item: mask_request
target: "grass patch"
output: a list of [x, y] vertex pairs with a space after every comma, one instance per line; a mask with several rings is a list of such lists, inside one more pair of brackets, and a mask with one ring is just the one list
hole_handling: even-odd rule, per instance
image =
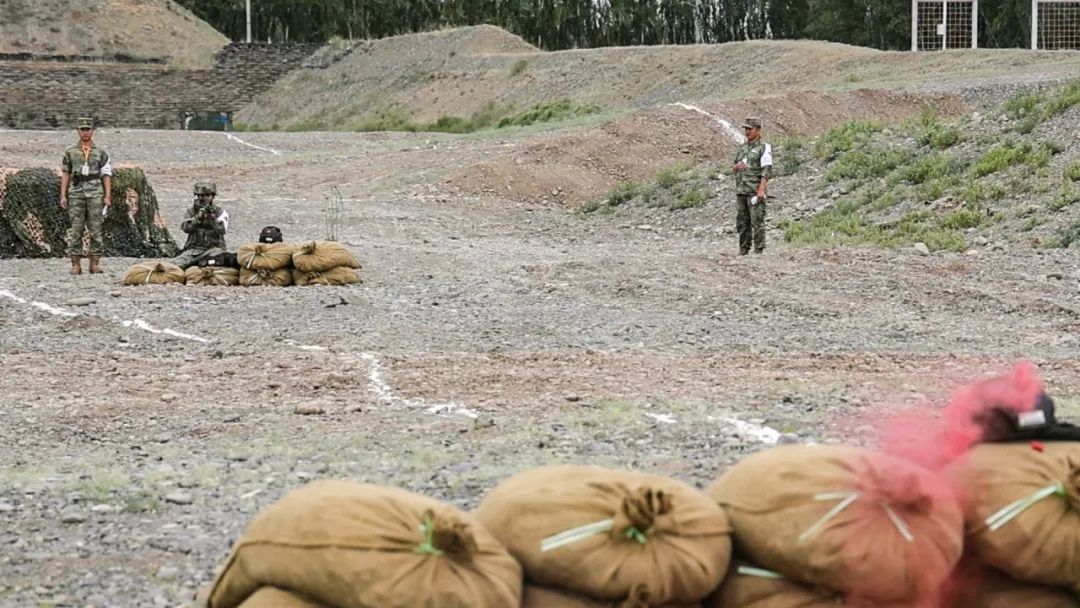
[[1075, 243], [1080, 243], [1080, 220], [1067, 227], [1059, 231], [1054, 243], [1052, 243], [1058, 247], [1065, 248], [1069, 248]]
[[1080, 201], [1080, 188], [1075, 187], [1071, 182], [1065, 182], [1057, 194], [1048, 204], [1048, 208], [1053, 211], [1059, 211], [1079, 201]]
[[701, 206], [707, 202], [708, 198], [705, 193], [695, 188], [683, 193], [672, 207], [674, 209], [686, 209]]
[[524, 72], [528, 65], [528, 61], [523, 59], [517, 61], [511, 66], [510, 71], [510, 76], [516, 76]]
[[1073, 181], [1080, 181], [1080, 161], [1069, 163], [1063, 170], [1063, 177], [1068, 180]]
[[1039, 106], [1045, 100], [1044, 96], [1037, 94], [1020, 94], [1007, 99], [1003, 106], [1008, 117], [1017, 119], [1036, 114]]
[[676, 210], [683, 210], [705, 205], [709, 199], [710, 181], [707, 168], [701, 167], [694, 167], [684, 162], [661, 170], [649, 182], [631, 181], [621, 182], [611, 189], [603, 198], [589, 202], [578, 209], [581, 214], [600, 213], [610, 213], [616, 208], [635, 200], [640, 204]]
[[926, 107], [915, 117], [906, 124], [907, 130], [919, 145], [941, 150], [948, 148], [964, 140], [963, 132], [955, 125], [944, 124], [936, 111], [932, 108]]
[[563, 99], [558, 101], [539, 104], [519, 114], [501, 119], [498, 123], [499, 128], [518, 126], [525, 126], [538, 123], [556, 122], [600, 112], [599, 106], [592, 104], [584, 104], [568, 99]]
[[842, 154], [850, 151], [862, 144], [868, 143], [882, 128], [880, 124], [874, 122], [862, 120], [855, 120], [833, 128], [818, 139], [815, 145], [815, 156], [820, 159], [827, 160], [835, 159]]
[[879, 225], [869, 224], [855, 213], [856, 205], [842, 205], [818, 214], [806, 220], [789, 220], [779, 223], [786, 241], [794, 244], [827, 246], [841, 244], [894, 247], [922, 241], [931, 250], [963, 251], [968, 246], [961, 231], [974, 221], [978, 224], [982, 216], [976, 220], [965, 212], [955, 212], [938, 220], [930, 211], [911, 212], [892, 224]]
[[806, 144], [805, 138], [795, 137], [782, 140], [776, 145], [776, 160], [775, 167], [777, 176], [788, 176], [797, 172], [802, 166], [801, 154]]
[[845, 179], [867, 180], [885, 176], [892, 171], [909, 160], [912, 154], [909, 150], [898, 148], [882, 149], [878, 148], [850, 150], [846, 152], [830, 165], [824, 176], [827, 182], [833, 182]]
[[1013, 142], [1007, 142], [994, 147], [983, 155], [974, 165], [973, 172], [976, 177], [984, 177], [1007, 169], [1013, 166], [1024, 165], [1033, 171], [1046, 166], [1052, 154], [1052, 149], [1045, 145], [1035, 146], [1028, 142], [1019, 143]]

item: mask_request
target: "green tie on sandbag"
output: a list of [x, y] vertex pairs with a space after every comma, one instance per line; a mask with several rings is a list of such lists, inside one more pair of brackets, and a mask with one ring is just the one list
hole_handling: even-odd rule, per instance
[[440, 501], [396, 488], [343, 481], [318, 481], [294, 490], [255, 517], [236, 543], [226, 565], [211, 589], [208, 608], [236, 608], [265, 586], [286, 589], [310, 600], [335, 608], [513, 608], [521, 604], [522, 568], [498, 541], [469, 514]]
[[639, 472], [597, 467], [567, 465], [542, 467], [520, 473], [498, 484], [479, 504], [474, 514], [520, 561], [529, 580], [533, 584], [583, 595], [596, 600], [622, 602], [628, 600], [636, 588], [643, 587], [650, 595], [650, 605], [693, 604], [701, 601], [722, 582], [731, 554], [730, 528], [724, 511], [699, 490], [678, 480]]

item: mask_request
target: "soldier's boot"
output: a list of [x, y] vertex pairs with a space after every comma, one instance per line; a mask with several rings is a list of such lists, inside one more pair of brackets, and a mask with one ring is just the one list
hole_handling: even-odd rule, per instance
[[100, 256], [95, 256], [91, 255], [89, 259], [90, 259], [90, 263], [89, 272], [93, 274], [103, 273], [103, 270], [100, 266]]
[[69, 274], [73, 275], [82, 275], [81, 256], [71, 256], [72, 267]]

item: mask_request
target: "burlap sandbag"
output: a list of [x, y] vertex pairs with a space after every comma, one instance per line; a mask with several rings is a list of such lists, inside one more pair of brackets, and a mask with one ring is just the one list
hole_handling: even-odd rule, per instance
[[[630, 597], [623, 601], [607, 601], [595, 600], [582, 595], [533, 585], [526, 585], [523, 594], [522, 608], [657, 608], [650, 600], [648, 592], [644, 587], [639, 587], [632, 592]], [[700, 604], [671, 604], [665, 605], [659, 608], [700, 608]]]
[[239, 284], [239, 271], [234, 268], [215, 266], [202, 267], [194, 266], [188, 268], [185, 272], [187, 285], [194, 285], [219, 286], [232, 286]]
[[362, 268], [359, 263], [348, 249], [342, 244], [331, 241], [314, 241], [297, 245], [292, 256], [292, 266], [302, 272], [324, 272], [340, 266], [356, 269]]
[[[699, 602], [719, 585], [727, 569], [731, 551], [730, 527], [723, 511], [698, 489], [673, 479], [636, 472], [585, 466], [547, 466], [520, 473], [499, 484], [478, 506], [475, 516], [500, 540], [521, 563], [529, 580], [535, 584], [584, 594], [596, 599], [624, 601], [636, 587], [643, 586], [653, 605]], [[598, 529], [589, 534], [586, 529], [576, 541], [552, 548], [553, 536], [596, 523]]]
[[265, 585], [289, 590], [311, 600], [336, 608], [510, 608], [521, 605], [522, 569], [501, 544], [470, 515], [442, 502], [395, 488], [340, 481], [318, 481], [294, 491], [256, 516], [235, 546], [225, 568], [215, 582], [208, 604], [209, 608], [235, 608]]
[[277, 270], [290, 267], [294, 249], [293, 245], [284, 243], [254, 243], [240, 246], [237, 252], [237, 260], [241, 268], [251, 270]]
[[[967, 456], [950, 467], [949, 473], [961, 488], [965, 499], [968, 547], [971, 552], [984, 563], [1024, 582], [1073, 587], [1080, 593], [1080, 442], [1046, 442], [1038, 452], [1027, 442], [980, 445], [969, 452]], [[1004, 522], [1004, 508], [1030, 498], [1035, 502]], [[1036, 500], [1040, 492], [1050, 494]]]
[[740, 564], [732, 567], [719, 590], [704, 602], [704, 608], [835, 608], [846, 605], [841, 594], [817, 590], [786, 579], [777, 573], [752, 566], [748, 564]]
[[993, 569], [967, 564], [956, 572], [948, 589], [942, 594], [941, 608], [1077, 608], [1080, 604], [1080, 598], [1063, 589], [1040, 585], [1019, 582]]
[[272, 587], [262, 587], [242, 603], [238, 608], [330, 608], [311, 601], [298, 594]]
[[295, 269], [292, 271], [294, 284], [299, 286], [316, 285], [342, 285], [353, 284], [361, 282], [358, 274], [356, 270], [345, 266], [339, 266], [323, 272], [305, 272]]
[[706, 490], [724, 508], [731, 521], [735, 543], [749, 560], [794, 581], [848, 593], [858, 598], [884, 602], [910, 602], [935, 595], [961, 556], [963, 540], [963, 513], [944, 478], [905, 461], [856, 448], [817, 446], [784, 446], [760, 452], [740, 461]]
[[163, 261], [148, 261], [135, 264], [126, 271], [123, 278], [123, 285], [165, 284], [172, 283], [184, 284], [186, 279], [185, 271], [174, 264]]
[[275, 270], [250, 270], [242, 267], [239, 271], [239, 285], [244, 286], [265, 286], [284, 287], [292, 284], [292, 273], [290, 269], [286, 268]]

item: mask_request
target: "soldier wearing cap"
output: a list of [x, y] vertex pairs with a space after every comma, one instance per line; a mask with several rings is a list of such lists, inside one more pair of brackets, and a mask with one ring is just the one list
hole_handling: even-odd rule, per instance
[[227, 212], [215, 204], [216, 186], [213, 182], [199, 181], [194, 184], [195, 202], [186, 212], [181, 228], [188, 236], [182, 252], [172, 262], [184, 269], [195, 265], [206, 258], [226, 252], [225, 234], [228, 227], [229, 217]]
[[90, 237], [89, 257], [90, 261], [89, 273], [101, 273], [100, 258], [103, 254], [102, 223], [111, 201], [111, 183], [112, 169], [109, 153], [93, 143], [94, 125], [92, 118], [77, 118], [79, 143], [66, 149], [62, 161], [60, 203], [62, 208], [68, 211], [71, 226], [67, 242], [68, 253], [72, 262], [71, 275], [82, 274], [81, 260], [83, 253], [82, 239], [84, 230], [88, 230]]
[[751, 117], [745, 120], [743, 126], [747, 140], [737, 150], [732, 160], [736, 186], [736, 227], [739, 238], [740, 255], [747, 255], [753, 246], [754, 253], [763, 253], [765, 245], [765, 224], [767, 189], [767, 183], [772, 174], [772, 152], [771, 145], [763, 141], [760, 134], [761, 122], [759, 118]]

